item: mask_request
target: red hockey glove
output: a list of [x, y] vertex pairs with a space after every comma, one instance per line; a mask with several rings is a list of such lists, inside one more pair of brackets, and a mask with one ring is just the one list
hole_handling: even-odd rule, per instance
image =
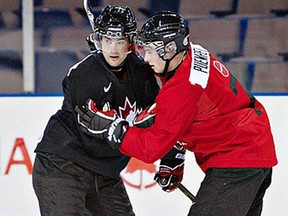
[[128, 127], [128, 122], [119, 117], [114, 109], [110, 110], [106, 112], [97, 109], [95, 102], [91, 99], [87, 99], [86, 106], [82, 107], [76, 106], [75, 110], [77, 113], [77, 119], [79, 124], [82, 131], [87, 134], [107, 141], [113, 149], [118, 148], [123, 139]]
[[146, 108], [141, 112], [137, 115], [133, 121], [133, 125], [140, 128], [146, 128], [151, 126], [154, 122], [154, 120], [156, 113], [155, 114], [156, 103], [155, 103], [151, 106]]
[[177, 144], [161, 159], [159, 169], [157, 173], [155, 174], [154, 179], [160, 186], [163, 190], [167, 192], [172, 192], [178, 187], [173, 183], [172, 179], [176, 179], [181, 182], [183, 178], [184, 170], [184, 165], [186, 149], [185, 150], [181, 144], [182, 143], [177, 142]]

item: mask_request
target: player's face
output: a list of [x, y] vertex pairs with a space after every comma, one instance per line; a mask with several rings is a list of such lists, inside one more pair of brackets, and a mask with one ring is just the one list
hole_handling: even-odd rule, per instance
[[143, 47], [144, 51], [144, 61], [148, 63], [154, 71], [154, 72], [159, 73], [163, 73], [165, 66], [165, 61], [160, 57], [155, 49], [155, 47], [151, 44], [148, 45]]
[[101, 40], [102, 51], [105, 59], [109, 65], [113, 66], [111, 67], [116, 67], [122, 64], [122, 63], [125, 59], [128, 53], [129, 49], [129, 42], [128, 38], [107, 37], [103, 37]]

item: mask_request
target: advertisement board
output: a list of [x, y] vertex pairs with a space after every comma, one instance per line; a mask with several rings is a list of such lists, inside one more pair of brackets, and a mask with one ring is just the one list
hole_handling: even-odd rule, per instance
[[[53, 114], [62, 106], [62, 96], [19, 96], [17, 97], [0, 97], [0, 117], [1, 121], [0, 128], [0, 215], [6, 216], [40, 216], [37, 200], [33, 190], [31, 174], [35, 155], [33, 152], [51, 115]], [[138, 216], [171, 216], [169, 215], [186, 216], [191, 205], [191, 201], [179, 190], [169, 193], [162, 191], [153, 179], [156, 170], [159, 164], [159, 161], [153, 164], [147, 164], [133, 158], [126, 168], [122, 171], [121, 176], [124, 181], [136, 214]], [[263, 216], [269, 216], [273, 215], [282, 216], [286, 216], [285, 207], [288, 196], [288, 177], [287, 173], [288, 167], [288, 138], [287, 134], [288, 130], [288, 96], [256, 96], [266, 107], [269, 116], [274, 137], [279, 164], [273, 169], [273, 178], [271, 187], [268, 190], [264, 202]], [[187, 151], [183, 184], [195, 195], [204, 176], [204, 175], [198, 167], [195, 162], [193, 153]]]

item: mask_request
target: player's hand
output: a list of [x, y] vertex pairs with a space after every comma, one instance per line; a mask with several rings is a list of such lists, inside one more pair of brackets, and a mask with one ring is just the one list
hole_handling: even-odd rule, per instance
[[106, 112], [105, 112], [101, 110], [97, 109], [95, 102], [91, 99], [88, 99], [85, 106], [77, 106], [76, 105], [75, 110], [77, 113], [77, 119], [81, 129], [84, 133], [97, 137], [101, 139], [105, 139], [104, 134], [107, 133], [109, 127], [112, 122], [117, 118], [117, 114], [115, 110], [113, 109]]
[[141, 128], [146, 128], [151, 126], [154, 122], [155, 117], [156, 113], [155, 114], [156, 103], [155, 103], [151, 106], [146, 108], [141, 112], [137, 115], [133, 121], [133, 126], [135, 126]]
[[101, 139], [106, 140], [113, 149], [117, 149], [121, 143], [128, 128], [128, 122], [118, 116], [115, 110], [113, 109], [105, 112], [101, 110], [97, 109], [95, 102], [91, 99], [87, 99], [86, 106], [82, 107], [76, 106], [75, 110], [77, 113], [77, 119], [81, 129], [85, 133]]
[[181, 143], [177, 142], [177, 144], [161, 159], [159, 169], [157, 173], [155, 174], [154, 179], [164, 191], [169, 192], [170, 192], [174, 191], [177, 187], [173, 182], [173, 178], [181, 182], [183, 178], [184, 170], [185, 155], [186, 151], [181, 144]]

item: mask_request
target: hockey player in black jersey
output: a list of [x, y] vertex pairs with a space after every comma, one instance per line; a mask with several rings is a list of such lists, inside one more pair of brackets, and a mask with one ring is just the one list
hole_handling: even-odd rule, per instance
[[95, 27], [93, 35], [97, 51], [89, 55], [84, 59], [71, 67], [67, 75], [63, 80], [63, 88], [64, 98], [62, 108], [51, 117], [47, 125], [42, 138], [35, 150], [36, 154], [33, 173], [33, 186], [38, 199], [42, 216], [51, 215], [59, 216], [70, 215], [99, 215], [103, 216], [134, 215], [131, 204], [123, 183], [119, 175], [128, 163], [130, 158], [121, 154], [118, 150], [114, 150], [102, 140], [81, 132], [77, 119], [77, 114], [74, 110], [75, 106], [86, 106], [86, 102], [90, 97], [95, 103], [97, 109], [106, 110], [115, 109], [120, 116], [130, 122], [135, 118], [136, 114], [146, 107], [152, 105], [159, 90], [153, 71], [148, 65], [143, 64], [131, 50], [137, 25], [133, 12], [128, 7], [106, 6], [95, 21]]

